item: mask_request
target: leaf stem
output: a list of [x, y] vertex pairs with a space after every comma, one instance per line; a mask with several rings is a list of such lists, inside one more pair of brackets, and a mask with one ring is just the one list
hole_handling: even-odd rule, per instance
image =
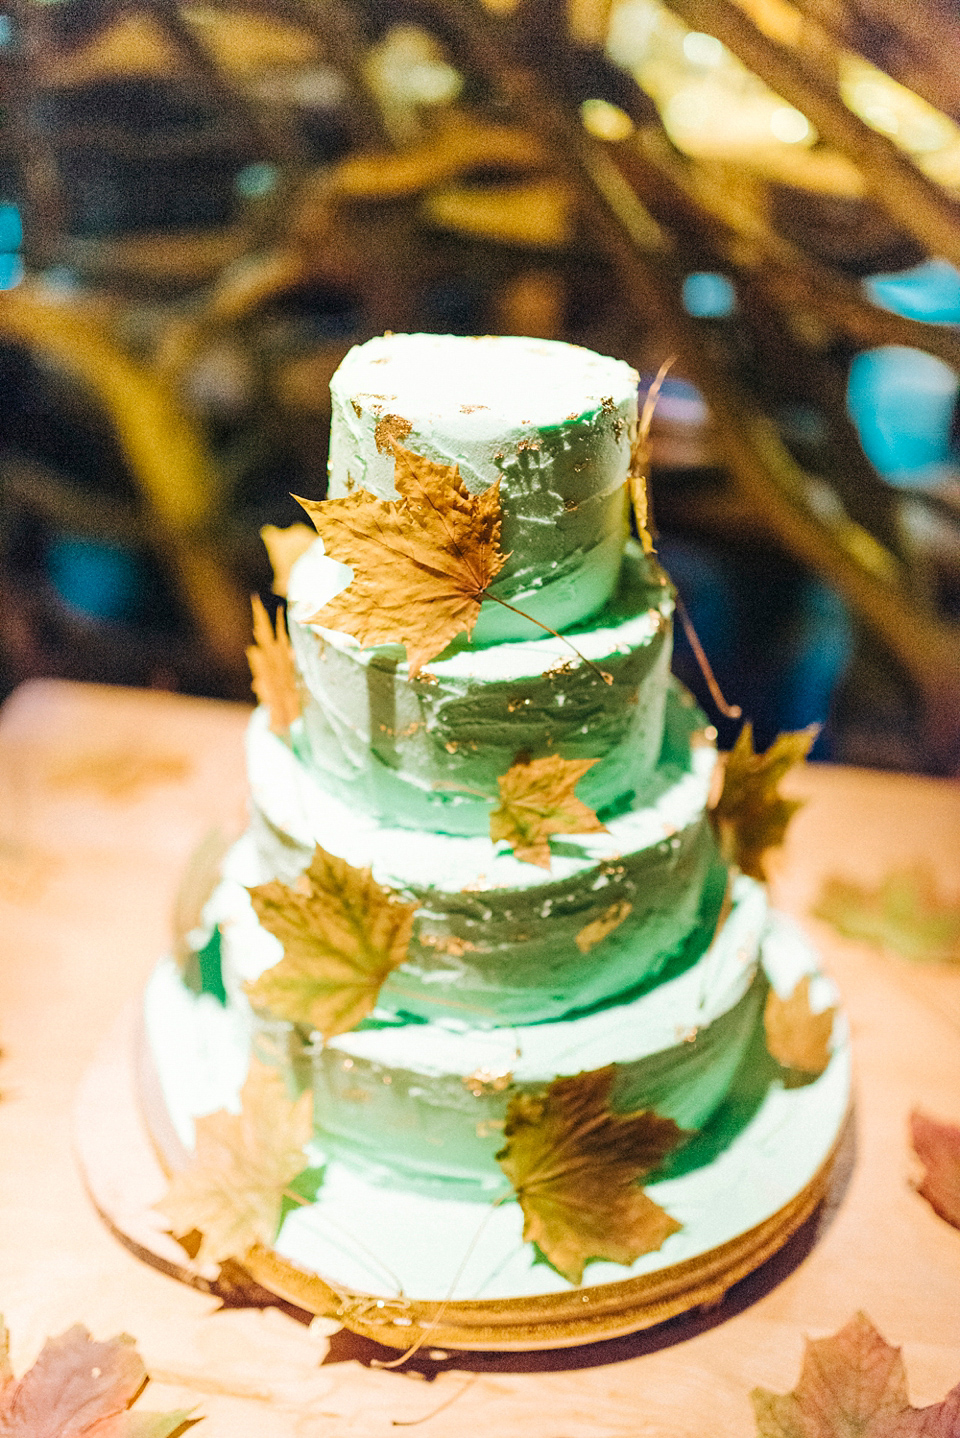
[[714, 703], [724, 717], [735, 719], [742, 717], [742, 708], [738, 705], [730, 705], [725, 698], [713, 673], [711, 666], [680, 595], [677, 593], [675, 598], [676, 606], [686, 636], [690, 644]]
[[613, 676], [607, 672], [602, 670], [578, 650], [576, 646], [565, 636], [544, 623], [492, 593], [489, 589], [482, 589], [479, 595], [499, 604], [510, 611], [536, 625], [568, 646], [577, 657], [597, 674], [602, 681], [610, 687], [614, 683]]

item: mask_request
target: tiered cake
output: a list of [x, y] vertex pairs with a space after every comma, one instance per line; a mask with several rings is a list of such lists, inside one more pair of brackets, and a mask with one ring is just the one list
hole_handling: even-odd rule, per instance
[[[195, 942], [216, 980], [191, 987], [169, 962], [153, 978], [146, 1004], [148, 1044], [169, 1124], [154, 1122], [172, 1168], [191, 1150], [196, 1116], [236, 1105], [252, 1052], [282, 1074], [290, 1095], [312, 1089], [316, 1199], [287, 1215], [274, 1250], [276, 1287], [302, 1300], [316, 1272], [342, 1292], [438, 1303], [511, 1304], [605, 1292], [619, 1280], [691, 1261], [787, 1206], [820, 1173], [845, 1105], [845, 1077], [835, 1081], [818, 1142], [788, 1138], [776, 1182], [758, 1199], [765, 1159], [745, 1133], [764, 1111], [775, 1133], [811, 1131], [830, 1075], [792, 1094], [807, 1110], [797, 1122], [769, 1104], [789, 1102], [762, 1041], [772, 949], [785, 993], [814, 965], [798, 937], [771, 924], [763, 886], [722, 861], [708, 810], [715, 765], [714, 732], [669, 672], [673, 592], [654, 556], [629, 537], [630, 462], [637, 431], [637, 374], [626, 365], [568, 345], [521, 339], [396, 335], [353, 349], [334, 378], [329, 501], [310, 506], [321, 535], [294, 565], [287, 591], [296, 703], [278, 720], [277, 705], [259, 707], [249, 729], [250, 829], [229, 855]], [[423, 635], [437, 603], [401, 576], [418, 563], [426, 586], [477, 538], [490, 572], [449, 642]], [[571, 1248], [552, 1227], [549, 1162], [524, 1183], [519, 1159], [531, 1133], [575, 1183], [560, 1228], [583, 1198], [583, 1232]], [[638, 1234], [618, 1231], [616, 1215], [640, 1193], [653, 1218]], [[416, 546], [437, 515], [450, 543], [439, 561]], [[373, 596], [359, 621], [348, 606], [365, 589]], [[812, 1007], [823, 1009], [831, 996], [818, 977]], [[601, 1331], [639, 1325], [634, 1310]], [[281, 629], [272, 657], [289, 663]], [[620, 1155], [627, 1174], [603, 1167]]]

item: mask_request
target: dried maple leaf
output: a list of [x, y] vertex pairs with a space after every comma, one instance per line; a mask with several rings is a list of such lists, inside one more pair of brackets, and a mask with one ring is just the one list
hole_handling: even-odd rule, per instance
[[130, 1412], [130, 1407], [147, 1381], [147, 1372], [132, 1340], [126, 1334], [104, 1342], [97, 1342], [82, 1325], [77, 1325], [55, 1338], [48, 1339], [33, 1366], [16, 1381], [9, 1362], [6, 1328], [0, 1319], [0, 1434], [5, 1438], [169, 1438], [191, 1422], [187, 1410], [164, 1413]]
[[304, 1149], [312, 1134], [312, 1096], [308, 1091], [292, 1102], [278, 1073], [265, 1065], [254, 1063], [242, 1090], [240, 1114], [222, 1110], [196, 1119], [194, 1154], [190, 1165], [175, 1175], [163, 1200], [155, 1206], [168, 1220], [175, 1235], [199, 1231], [203, 1237], [197, 1255], [199, 1262], [241, 1259], [254, 1244], [270, 1245], [275, 1237], [292, 1183], [309, 1167]]
[[461, 631], [471, 634], [488, 587], [507, 560], [499, 548], [501, 525], [499, 479], [480, 495], [469, 494], [456, 465], [437, 464], [390, 440], [389, 446], [395, 456], [397, 500], [384, 501], [359, 488], [347, 498], [318, 501], [300, 500], [324, 541], [325, 553], [354, 569], [354, 577], [348, 587], [309, 619], [313, 622], [354, 635], [364, 647], [388, 642], [405, 644], [411, 678]]
[[577, 933], [575, 941], [580, 952], [584, 954], [588, 952], [623, 923], [632, 910], [632, 904], [628, 901], [622, 901], [611, 906], [599, 917], [586, 925]]
[[317, 846], [308, 870], [291, 886], [276, 879], [249, 890], [258, 921], [279, 939], [284, 948], [284, 958], [245, 988], [252, 1002], [287, 1020], [310, 1025], [327, 1039], [353, 1028], [373, 1010], [382, 983], [406, 958], [417, 906], [401, 902], [392, 892], [374, 881], [370, 870], [357, 868]]
[[758, 1388], [751, 1394], [757, 1425], [757, 1438], [955, 1438], [960, 1428], [960, 1384], [941, 1403], [917, 1410], [909, 1404], [904, 1366], [898, 1349], [886, 1343], [863, 1312], [857, 1314], [839, 1333], [819, 1341], [807, 1341], [800, 1380], [793, 1392], [782, 1395]]
[[253, 678], [253, 689], [258, 699], [269, 710], [271, 731], [280, 735], [286, 734], [294, 720], [300, 716], [302, 703], [297, 672], [284, 614], [278, 611], [275, 631], [260, 597], [255, 594], [252, 598], [254, 636], [255, 642], [246, 651]]
[[826, 880], [813, 912], [849, 938], [894, 951], [909, 959], [917, 961], [960, 962], [960, 905], [943, 900], [928, 868], [918, 865], [912, 868], [891, 872], [877, 887], [863, 886], [855, 882], [836, 878]]
[[676, 360], [674, 355], [662, 364], [646, 395], [643, 407], [639, 417], [635, 439], [632, 443], [628, 476], [628, 486], [637, 533], [644, 553], [650, 555], [656, 551], [649, 525], [649, 475], [652, 455], [650, 434], [654, 412], [666, 375]]
[[765, 1005], [764, 1022], [767, 1049], [780, 1065], [811, 1075], [818, 1075], [824, 1072], [830, 1062], [830, 1043], [836, 1010], [833, 1006], [821, 1012], [812, 1012], [809, 999], [810, 977], [806, 974], [797, 984], [787, 999], [783, 999], [771, 988]]
[[205, 835], [188, 859], [174, 901], [172, 919], [173, 936], [172, 953], [182, 973], [194, 952], [189, 936], [203, 924], [203, 911], [219, 880], [223, 860], [231, 844], [230, 838], [218, 827]]
[[286, 598], [291, 570], [296, 562], [316, 541], [316, 531], [303, 523], [295, 523], [283, 528], [269, 524], [261, 528], [260, 536], [264, 544], [274, 573], [273, 592], [279, 596]]
[[942, 1218], [955, 1227], [960, 1229], [960, 1128], [934, 1120], [914, 1110], [910, 1119], [912, 1147], [926, 1169], [922, 1181], [917, 1187], [918, 1192]]
[[601, 1259], [629, 1265], [641, 1254], [657, 1249], [681, 1225], [651, 1200], [637, 1184], [638, 1179], [658, 1167], [665, 1155], [687, 1136], [674, 1122], [650, 1110], [626, 1114], [614, 1113], [608, 1105], [616, 1068], [612, 1066], [554, 1080], [542, 1095], [519, 1094], [510, 1101], [504, 1131], [507, 1143], [495, 1156], [512, 1184], [524, 1214], [524, 1240], [536, 1244], [552, 1265], [572, 1283], [580, 1283], [587, 1261]]
[[490, 837], [495, 842], [502, 840], [510, 845], [518, 859], [549, 869], [551, 856], [548, 840], [551, 834], [606, 832], [606, 826], [599, 821], [594, 811], [575, 796], [574, 789], [577, 782], [598, 760], [565, 760], [556, 754], [525, 763], [514, 764], [498, 781], [500, 806], [490, 814]]
[[748, 721], [743, 727], [727, 760], [722, 790], [711, 816], [723, 856], [729, 862], [737, 864], [744, 873], [761, 880], [765, 878], [764, 858], [767, 850], [783, 843], [789, 822], [804, 801], [784, 798], [779, 792], [779, 784], [789, 771], [806, 757], [816, 736], [816, 727], [779, 734], [764, 754], [754, 752], [752, 726]]

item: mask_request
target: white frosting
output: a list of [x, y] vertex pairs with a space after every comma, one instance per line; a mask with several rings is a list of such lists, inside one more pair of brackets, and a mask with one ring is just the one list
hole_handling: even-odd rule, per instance
[[[513, 337], [465, 337], [417, 334], [382, 336], [350, 351], [331, 381], [332, 410], [329, 498], [343, 497], [358, 485], [386, 500], [395, 496], [393, 455], [385, 441], [384, 426], [408, 448], [444, 464], [457, 464], [467, 489], [479, 494], [500, 478], [503, 552], [509, 556], [493, 590], [555, 629], [564, 629], [602, 608], [614, 587], [628, 530], [626, 480], [637, 411], [637, 373], [628, 365], [564, 343]], [[530, 622], [488, 601], [474, 631], [475, 643], [488, 643], [534, 633]]]

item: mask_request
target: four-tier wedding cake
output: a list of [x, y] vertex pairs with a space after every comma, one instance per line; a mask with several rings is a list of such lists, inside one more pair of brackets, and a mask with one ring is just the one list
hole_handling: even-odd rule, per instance
[[[189, 1190], [208, 1116], [265, 1107], [306, 1125], [258, 1231], [259, 1275], [301, 1300], [317, 1274], [358, 1322], [388, 1304], [401, 1345], [422, 1320], [404, 1304], [498, 1306], [590, 1296], [705, 1255], [784, 1206], [822, 1171], [846, 1103], [830, 992], [799, 936], [769, 914], [764, 885], [738, 866], [736, 805], [717, 809], [715, 733], [669, 670], [674, 597], [638, 511], [640, 540], [630, 538], [631, 499], [640, 495], [636, 373], [628, 365], [569, 345], [521, 338], [387, 335], [350, 351], [334, 378], [329, 498], [303, 502], [319, 533], [275, 535], [274, 552], [302, 550], [294, 565], [276, 563], [290, 631], [259, 608], [252, 662], [260, 703], [249, 728], [250, 827], [228, 856], [193, 943], [202, 964], [161, 964], [147, 992], [146, 1025], [154, 1131], [175, 1175], [166, 1211], [175, 1232], [207, 1228]], [[769, 1051], [770, 1009], [794, 995], [806, 1041], [817, 1024], [822, 1057], [793, 1088]], [[763, 1116], [785, 1155], [771, 1183], [753, 1130]], [[766, 814], [789, 813], [766, 766]]]

